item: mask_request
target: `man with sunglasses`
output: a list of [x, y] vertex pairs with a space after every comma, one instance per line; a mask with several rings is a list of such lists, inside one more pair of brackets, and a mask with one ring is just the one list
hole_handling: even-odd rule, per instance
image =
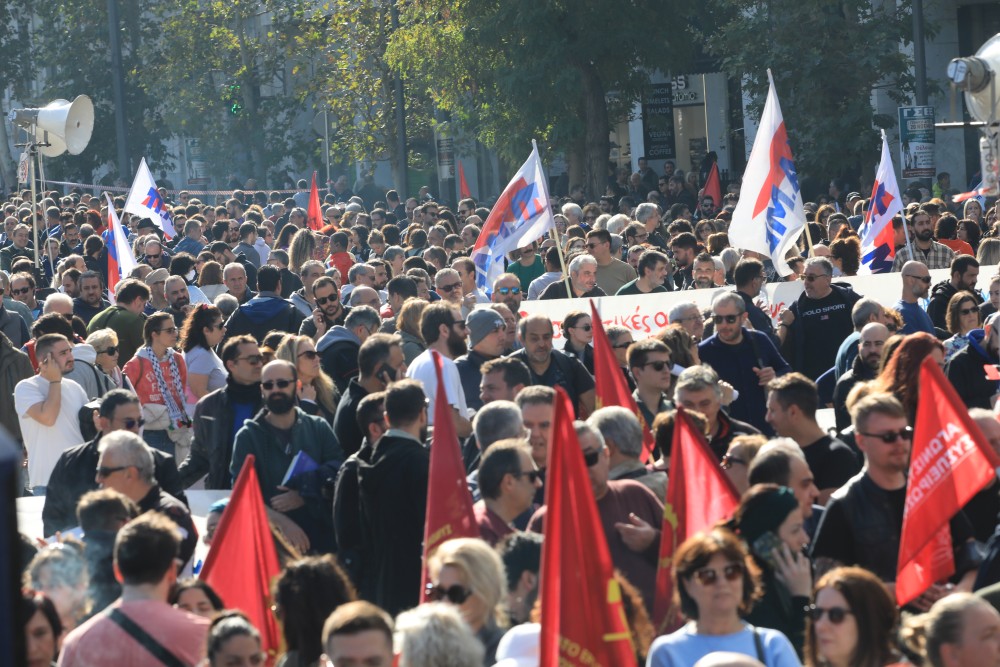
[[712, 317], [715, 333], [698, 345], [700, 360], [714, 369], [721, 379], [733, 386], [739, 393], [739, 398], [729, 406], [729, 416], [752, 425], [766, 434], [772, 435], [773, 431], [765, 418], [767, 407], [765, 389], [770, 381], [792, 370], [766, 334], [746, 328], [747, 316], [744, 299], [736, 293], [724, 292], [713, 298]]
[[607, 294], [612, 295], [617, 293], [619, 289], [636, 278], [635, 272], [630, 265], [613, 256], [611, 234], [606, 230], [591, 230], [586, 237], [586, 247], [588, 252], [597, 261], [597, 285]]
[[461, 294], [464, 295], [463, 300], [463, 314], [468, 316], [468, 312], [477, 304], [489, 303], [490, 299], [485, 294], [477, 285], [477, 275], [475, 263], [469, 257], [461, 257], [456, 259], [452, 262], [451, 266], [458, 274], [461, 281]]
[[936, 328], [947, 330], [946, 319], [948, 304], [952, 296], [961, 291], [965, 291], [979, 304], [983, 303], [982, 295], [976, 290], [979, 274], [980, 265], [976, 258], [970, 255], [957, 255], [951, 264], [949, 280], [941, 281], [933, 286], [927, 308], [927, 313]]
[[[92, 440], [65, 450], [59, 457], [49, 479], [49, 491], [46, 496], [42, 514], [44, 534], [48, 536], [77, 526], [76, 506], [83, 494], [100, 488], [94, 475], [99, 459], [99, 445], [101, 438], [113, 432], [124, 430], [138, 434], [143, 425], [138, 397], [131, 391], [124, 389], [114, 389], [99, 400], [99, 408], [95, 409], [95, 424], [98, 433]], [[187, 505], [183, 483], [173, 456], [152, 448], [154, 463], [154, 476], [156, 481], [165, 492]]]
[[633, 395], [647, 428], [652, 430], [653, 421], [656, 415], [673, 407], [668, 393], [672, 383], [672, 365], [669, 348], [661, 341], [654, 337], [635, 342], [627, 350], [626, 357], [628, 366], [636, 385]]
[[929, 315], [920, 305], [920, 300], [926, 298], [929, 291], [931, 279], [926, 265], [917, 261], [910, 261], [903, 265], [901, 273], [902, 284], [901, 297], [893, 306], [902, 315], [904, 326], [899, 333], [906, 335], [918, 332], [924, 332], [935, 336], [934, 325]]
[[473, 509], [481, 538], [493, 547], [507, 535], [516, 531], [513, 521], [533, 506], [536, 494], [543, 485], [542, 477], [531, 456], [531, 449], [524, 439], [506, 439], [493, 443], [483, 454], [479, 464], [477, 482], [482, 499], [474, 504]]
[[488, 361], [499, 357], [503, 354], [506, 342], [506, 323], [500, 314], [490, 308], [480, 308], [469, 314], [466, 323], [471, 349], [465, 354], [455, 360], [467, 404], [470, 409], [477, 411], [484, 406], [480, 396], [480, 386], [482, 378], [481, 366]]
[[[892, 592], [896, 579], [899, 545], [906, 499], [907, 479], [913, 435], [902, 404], [892, 394], [874, 393], [858, 401], [851, 410], [856, 442], [865, 457], [864, 469], [831, 495], [811, 548], [811, 556], [816, 565], [817, 576], [833, 567], [854, 565], [866, 568], [882, 579]], [[962, 512], [949, 521], [956, 578], [962, 578], [956, 589], [970, 591], [981, 558], [972, 539], [972, 526]], [[910, 606], [924, 612], [946, 592], [944, 586], [935, 584]]]
[[520, 285], [529, 286], [531, 282], [545, 273], [545, 267], [543, 259], [538, 253], [538, 246], [537, 242], [533, 242], [517, 251], [518, 259], [508, 265], [507, 271], [517, 277]]
[[[345, 457], [329, 423], [323, 418], [308, 415], [296, 405], [298, 378], [295, 366], [284, 360], [275, 360], [264, 366], [261, 376], [261, 388], [265, 409], [244, 424], [235, 437], [230, 473], [233, 479], [237, 478], [247, 456], [253, 454], [262, 496], [271, 513], [276, 512], [303, 531], [308, 539], [307, 548], [319, 553], [331, 553], [335, 548], [331, 511], [321, 492], [325, 480], [334, 478]], [[302, 452], [320, 466], [318, 470], [296, 475], [285, 485], [283, 480], [296, 455]]]
[[332, 278], [321, 274], [311, 282], [309, 287], [304, 285], [303, 290], [309, 289], [315, 305], [310, 317], [304, 319], [298, 330], [298, 334], [309, 336], [317, 342], [333, 327], [344, 324], [345, 320], [351, 309], [343, 305], [340, 299], [336, 285]]
[[507, 306], [517, 320], [520, 316], [520, 308], [524, 295], [521, 285], [524, 284], [514, 273], [503, 273], [494, 281], [491, 299], [492, 303], [501, 303]]

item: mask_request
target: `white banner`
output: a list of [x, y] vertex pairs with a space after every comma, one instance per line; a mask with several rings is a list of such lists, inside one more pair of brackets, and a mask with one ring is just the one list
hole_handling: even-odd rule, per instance
[[[677, 291], [663, 294], [603, 297], [595, 299], [595, 304], [605, 326], [618, 325], [631, 329], [636, 340], [650, 336], [669, 324], [668, 313], [674, 306], [682, 302], [693, 302], [701, 309], [709, 308], [715, 294], [734, 288], [724, 288]], [[873, 299], [886, 306], [892, 306], [900, 299], [902, 286], [901, 273], [834, 278], [834, 282], [850, 284], [862, 296]], [[566, 314], [578, 310], [589, 313], [589, 299], [560, 299], [541, 301], [523, 301], [521, 307], [521, 315], [542, 314], [552, 319], [557, 348], [562, 346], [560, 325]], [[792, 304], [802, 294], [804, 282], [796, 281], [766, 284], [762, 293], [756, 302], [769, 313], [776, 326], [778, 313]], [[980, 267], [978, 290], [988, 288], [990, 278], [998, 273], [998, 266]], [[932, 285], [949, 278], [951, 272], [947, 269], [930, 271]]]

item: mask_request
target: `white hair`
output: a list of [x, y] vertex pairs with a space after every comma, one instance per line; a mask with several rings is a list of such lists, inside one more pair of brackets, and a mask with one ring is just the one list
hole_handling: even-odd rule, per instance
[[592, 255], [586, 254], [579, 254], [570, 263], [569, 267], [568, 267], [571, 274], [579, 273], [583, 266], [588, 265], [598, 266], [597, 260]]
[[612, 234], [622, 234], [624, 230], [632, 221], [626, 214], [616, 214], [608, 220], [606, 225], [607, 231]]
[[567, 217], [572, 216], [579, 220], [582, 220], [583, 216], [582, 208], [577, 204], [570, 202], [563, 205], [561, 209], [562, 214]]
[[43, 309], [43, 314], [54, 312], [54, 308], [56, 304], [61, 303], [69, 307], [71, 314], [73, 307], [73, 300], [68, 294], [56, 292], [45, 298]]
[[457, 607], [443, 602], [426, 603], [401, 614], [396, 619], [396, 648], [400, 656], [400, 667], [466, 667], [483, 664], [484, 647], [463, 619]]

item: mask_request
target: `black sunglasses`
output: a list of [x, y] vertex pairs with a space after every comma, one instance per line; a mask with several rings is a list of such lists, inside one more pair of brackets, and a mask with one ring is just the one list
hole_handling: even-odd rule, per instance
[[294, 383], [294, 380], [280, 379], [278, 380], [270, 381], [266, 381], [261, 383], [261, 387], [266, 391], [272, 391], [276, 385], [278, 389], [285, 389]]
[[246, 360], [249, 364], [254, 365], [263, 364], [263, 355], [250, 355], [245, 357], [239, 357], [235, 360]]
[[523, 477], [527, 477], [530, 483], [533, 484], [541, 478], [541, 473], [535, 469], [531, 471], [523, 471], [515, 473], [510, 473], [514, 476], [518, 478]]
[[650, 361], [643, 364], [644, 368], [646, 366], [652, 367], [655, 371], [660, 372], [669, 367], [669, 362], [660, 360]]
[[101, 466], [96, 469], [96, 474], [98, 478], [105, 478], [116, 472], [118, 472], [126, 469], [130, 466], [125, 466], [109, 467]]
[[316, 300], [317, 305], [322, 306], [328, 303], [336, 303], [338, 300], [338, 296], [333, 295], [326, 297], [317, 297]]
[[461, 605], [472, 595], [472, 591], [457, 584], [447, 588], [429, 583], [426, 586], [426, 597], [432, 601], [441, 601], [446, 599], [450, 602], [456, 605]]
[[844, 621], [847, 615], [852, 614], [850, 610], [840, 607], [821, 608], [815, 605], [810, 605], [804, 608], [808, 615], [814, 622], [818, 622], [822, 618], [824, 614], [828, 615], [829, 620], [833, 625], [838, 625]]
[[973, 307], [960, 309], [961, 316], [968, 315], [974, 313], [978, 313], [980, 309], [978, 306], [971, 306]]
[[106, 354], [110, 356], [116, 355], [119, 349], [115, 346], [109, 346], [109, 347], [97, 353], [100, 354]]
[[600, 455], [600, 450], [595, 450], [595, 451], [584, 453], [584, 461], [587, 467], [592, 467], [596, 465], [599, 461]]
[[299, 358], [304, 357], [309, 360], [314, 360], [318, 357], [318, 353], [314, 350], [308, 350], [302, 352], [297, 355]]
[[591, 324], [586, 324], [584, 325], [574, 326], [568, 328], [576, 329], [580, 329], [586, 332], [592, 331], [592, 327], [593, 328]]
[[522, 293], [520, 287], [502, 287], [497, 290], [501, 295], [516, 294]]
[[141, 417], [137, 419], [129, 418], [124, 420], [123, 423], [127, 431], [135, 428], [139, 428], [143, 427], [146, 422], [145, 419]]
[[717, 325], [723, 322], [730, 324], [736, 323], [740, 319], [740, 315], [731, 315], [713, 315], [712, 318], [713, 323]]
[[626, 349], [631, 346], [634, 342], [635, 341], [630, 341], [626, 342], [613, 345], [613, 349]]
[[892, 444], [898, 439], [902, 439], [908, 441], [912, 441], [913, 437], [913, 428], [908, 426], [899, 431], [890, 431], [883, 433], [870, 433], [860, 432], [863, 436], [876, 438], [881, 440], [887, 444]]
[[[702, 585], [707, 586], [715, 584], [719, 579], [720, 572], [713, 568], [704, 568], [694, 572], [690, 577], [697, 579]], [[723, 567], [721, 574], [726, 581], [732, 582], [742, 577], [745, 570], [743, 563], [729, 563]]]
[[461, 282], [457, 283], [454, 283], [450, 285], [442, 285], [437, 287], [437, 291], [440, 292], [444, 291], [449, 292], [453, 291], [461, 286]]

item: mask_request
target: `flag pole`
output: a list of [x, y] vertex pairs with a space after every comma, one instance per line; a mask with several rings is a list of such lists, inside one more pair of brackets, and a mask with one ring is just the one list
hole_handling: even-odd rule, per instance
[[808, 257], [812, 258], [815, 256], [814, 252], [814, 248], [808, 221], [805, 224], [805, 231], [808, 247]]
[[[557, 230], [554, 221], [554, 214], [552, 210], [551, 201], [546, 186], [546, 203], [553, 218], [553, 225], [550, 231], [550, 238], [554, 240], [559, 258], [562, 271], [564, 276], [563, 280], [566, 284], [567, 298], [573, 298], [572, 288], [563, 250]], [[532, 139], [533, 152], [538, 153], [536, 140]]]

